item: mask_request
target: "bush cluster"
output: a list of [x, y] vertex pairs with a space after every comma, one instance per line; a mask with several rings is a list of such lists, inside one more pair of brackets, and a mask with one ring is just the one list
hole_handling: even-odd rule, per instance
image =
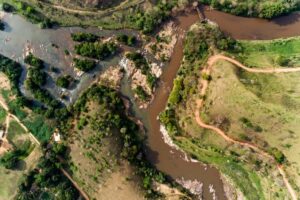
[[117, 36], [117, 39], [120, 43], [121, 42], [126, 45], [130, 46], [134, 46], [137, 41], [135, 36], [131, 36], [131, 35], [129, 36], [125, 34], [121, 34]]
[[99, 42], [93, 42], [95, 43], [89, 42], [85, 42], [75, 45], [75, 52], [80, 55], [83, 56], [96, 59], [103, 60], [115, 54], [117, 49], [116, 45], [114, 43], [110, 42], [103, 43]]
[[149, 95], [147, 93], [143, 88], [143, 87], [139, 85], [139, 86], [136, 87], [134, 91], [142, 101], [147, 101], [149, 99]]
[[81, 32], [77, 33], [72, 33], [71, 35], [71, 39], [72, 37], [73, 41], [80, 42], [96, 42], [99, 38], [99, 36], [89, 33], [86, 33]]

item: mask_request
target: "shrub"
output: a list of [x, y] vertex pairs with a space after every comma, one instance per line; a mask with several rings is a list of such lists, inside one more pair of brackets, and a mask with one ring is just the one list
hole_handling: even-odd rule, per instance
[[117, 38], [118, 41], [124, 43], [126, 45], [130, 46], [134, 46], [136, 42], [136, 37], [134, 36], [129, 36], [125, 34], [120, 34], [122, 35], [118, 35]]
[[66, 76], [61, 76], [57, 78], [56, 83], [57, 86], [64, 88], [68, 88], [73, 81], [74, 79], [69, 75], [64, 75]]
[[73, 60], [75, 64], [75, 67], [81, 70], [82, 71], [87, 72], [95, 68], [96, 66], [96, 62], [92, 60], [86, 59], [80, 59], [74, 58]]
[[276, 61], [278, 65], [283, 66], [287, 66], [289, 64], [290, 60], [287, 58], [281, 55], [277, 58], [277, 60]]
[[39, 69], [30, 67], [28, 71], [28, 78], [30, 78], [36, 85], [40, 86], [44, 86], [46, 82], [47, 78], [47, 74]]
[[149, 99], [149, 95], [147, 93], [143, 88], [142, 86], [137, 86], [135, 90], [134, 91], [137, 95], [142, 101], [147, 101]]
[[14, 11], [14, 7], [11, 5], [7, 3], [3, 3], [2, 6], [3, 11], [8, 12], [13, 12]]
[[275, 159], [279, 164], [283, 164], [283, 163], [286, 159], [285, 155], [279, 150], [277, 148], [273, 148], [268, 152], [273, 155]]
[[262, 8], [259, 15], [260, 17], [270, 19], [274, 17], [274, 16], [278, 16], [284, 14], [286, 12], [285, 7], [283, 3], [284, 2], [267, 2], [263, 4], [262, 3]]
[[18, 162], [22, 160], [28, 156], [30, 154], [34, 147], [31, 142], [30, 140], [27, 140], [24, 142], [15, 149], [11, 151], [6, 153], [0, 160], [0, 162], [5, 168], [9, 169], [13, 169], [17, 167]]
[[30, 65], [36, 68], [40, 69], [44, 68], [44, 64], [43, 60], [40, 59], [36, 57], [31, 53], [28, 53], [30, 54], [26, 56], [24, 60], [25, 63]]

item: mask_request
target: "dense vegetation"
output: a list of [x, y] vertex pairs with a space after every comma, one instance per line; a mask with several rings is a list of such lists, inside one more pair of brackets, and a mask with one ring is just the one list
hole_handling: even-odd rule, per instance
[[60, 159], [63, 159], [65, 157], [67, 148], [62, 144], [44, 144], [43, 147], [43, 152], [44, 156], [41, 157], [39, 162], [36, 168], [28, 173], [24, 181], [20, 184], [18, 193], [16, 199], [21, 200], [49, 199], [60, 199], [69, 200], [78, 199], [80, 195], [78, 191], [74, 188], [71, 182], [62, 174], [61, 169], [62, 165]]
[[27, 18], [29, 21], [35, 24], [40, 24], [38, 25], [42, 28], [50, 28], [55, 24], [40, 12], [36, 10], [33, 6], [29, 5], [29, 4], [22, 1], [9, 1], [11, 4], [4, 2], [2, 5], [2, 9], [7, 12], [15, 12], [20, 14]]
[[139, 168], [137, 172], [143, 179], [143, 186], [146, 191], [147, 189], [147, 196], [152, 196], [156, 194], [152, 188], [152, 184], [153, 180], [161, 182], [165, 180], [163, 175], [157, 171], [147, 162], [144, 154], [142, 148], [142, 143], [138, 136], [139, 129], [137, 125], [126, 116], [125, 108], [121, 99], [118, 93], [114, 90], [110, 88], [100, 85], [101, 86], [94, 85], [80, 97], [75, 104], [73, 108], [73, 113], [78, 115], [86, 110], [86, 106], [89, 101], [94, 101], [98, 103], [105, 111], [100, 114], [90, 122], [92, 125], [93, 130], [97, 132], [100, 136], [105, 137], [107, 134], [107, 130], [118, 130], [121, 138], [122, 143], [122, 147], [121, 156], [126, 159], [133, 164]]
[[133, 61], [134, 63], [136, 68], [141, 70], [142, 74], [143, 74], [146, 76], [148, 85], [152, 89], [154, 88], [157, 81], [157, 77], [151, 73], [151, 69], [146, 59], [141, 53], [136, 52], [133, 52], [126, 54], [126, 58]]
[[0, 160], [0, 164], [4, 166], [5, 168], [10, 169], [16, 169], [20, 161], [27, 157], [32, 151], [34, 149], [34, 145], [32, 144], [30, 140], [24, 141], [21, 145], [15, 146], [13, 150], [6, 153], [2, 156]]
[[299, 1], [292, 0], [290, 1], [281, 0], [275, 1], [263, 0], [265, 1], [253, 0], [240, 0], [236, 1], [230, 0], [221, 1], [217, 0], [200, 0], [200, 2], [211, 5], [213, 8], [226, 12], [236, 15], [256, 17], [264, 18], [269, 19], [282, 15], [289, 13], [299, 8]]
[[177, 5], [177, 1], [175, 0], [169, 1], [165, 1], [159, 0], [154, 7], [148, 11], [144, 12], [145, 11], [140, 11], [134, 15], [130, 16], [130, 20], [144, 33], [149, 33], [153, 32], [158, 25], [170, 17], [172, 8], [173, 8]]
[[46, 89], [42, 88], [45, 84], [46, 83], [47, 75], [42, 69], [44, 68], [44, 62], [40, 59], [36, 57], [32, 54], [29, 54], [25, 59], [25, 63], [26, 63], [32, 66], [30, 67], [29, 68], [26, 83], [26, 88], [31, 91], [33, 95], [36, 99], [49, 106], [54, 108], [58, 108], [60, 106], [60, 102], [55, 99]]
[[96, 66], [96, 62], [92, 60], [86, 59], [82, 59], [74, 58], [73, 60], [76, 68], [77, 68], [82, 71], [87, 72], [95, 68]]
[[75, 52], [80, 55], [83, 56], [96, 59], [103, 60], [115, 54], [117, 49], [116, 45], [114, 43], [110, 42], [100, 43], [102, 42], [93, 42], [95, 43], [89, 42], [85, 42], [75, 45]]
[[73, 41], [80, 42], [96, 42], [99, 38], [99, 36], [89, 33], [86, 33], [81, 32], [77, 33], [72, 33], [71, 35], [71, 39], [72, 37]]
[[117, 36], [117, 40], [120, 42], [121, 42], [126, 45], [130, 46], [134, 46], [135, 45], [137, 41], [135, 36], [123, 34], [121, 34]]
[[21, 65], [14, 61], [0, 54], [0, 71], [4, 73], [8, 78], [10, 81], [13, 92], [19, 97], [20, 96], [20, 92], [18, 86], [19, 86], [20, 78], [22, 73], [22, 69]]
[[46, 83], [47, 78], [47, 74], [43, 71], [34, 67], [30, 67], [28, 70], [28, 76], [36, 85], [40, 86], [44, 86]]

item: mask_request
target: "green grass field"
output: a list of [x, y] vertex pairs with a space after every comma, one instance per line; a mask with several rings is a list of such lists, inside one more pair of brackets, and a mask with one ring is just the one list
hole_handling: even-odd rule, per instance
[[300, 67], [300, 40], [299, 36], [294, 38], [284, 39], [280, 39], [268, 41], [239, 41], [242, 50], [239, 54], [235, 54], [243, 63], [250, 67], [256, 67], [260, 68], [267, 67]]
[[300, 110], [300, 81], [299, 79], [300, 73], [278, 74], [253, 74], [239, 70], [230, 64], [225, 62], [219, 62], [213, 70], [212, 78], [207, 95], [205, 107], [201, 113], [206, 116], [207, 123], [218, 124], [218, 118], [226, 119], [228, 126], [226, 131], [228, 135], [239, 140], [246, 140], [258, 145], [263, 149], [269, 150], [273, 147], [277, 148], [285, 154], [289, 167], [288, 173], [290, 173], [292, 179], [299, 185], [300, 153], [298, 148], [300, 144], [299, 134], [300, 130], [300, 118], [299, 114]]
[[27, 139], [29, 139], [28, 135], [18, 122], [14, 120], [11, 120], [9, 126], [7, 137], [8, 141], [14, 145], [16, 146]]

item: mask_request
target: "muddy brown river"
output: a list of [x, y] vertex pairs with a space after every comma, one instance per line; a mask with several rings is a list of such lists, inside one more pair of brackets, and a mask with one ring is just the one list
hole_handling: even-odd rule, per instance
[[[199, 163], [188, 161], [183, 153], [168, 146], [164, 141], [161, 134], [159, 121], [157, 119], [158, 114], [164, 110], [168, 97], [173, 85], [173, 81], [175, 77], [183, 57], [183, 40], [181, 37], [175, 46], [173, 54], [169, 63], [165, 68], [158, 88], [156, 91], [154, 100], [148, 109], [142, 110], [137, 108], [133, 101], [132, 111], [135, 116], [143, 121], [147, 130], [147, 155], [150, 161], [159, 169], [174, 179], [195, 180], [203, 183], [203, 199], [213, 199], [213, 194], [209, 192], [209, 186], [212, 185], [216, 191], [217, 199], [227, 199], [224, 195], [223, 184], [220, 178], [220, 174], [216, 168], [203, 165]], [[35, 25], [30, 24], [20, 17], [15, 15], [8, 15], [2, 20], [8, 25], [4, 32], [0, 32], [0, 53], [19, 61], [22, 62], [22, 56], [24, 47], [28, 42], [35, 48], [38, 55], [43, 59], [59, 68], [62, 72], [70, 74], [74, 73], [69, 67], [70, 60], [62, 53], [65, 48], [72, 48], [72, 44], [69, 44], [71, 32], [83, 29], [77, 28], [61, 28], [53, 30], [41, 30]], [[201, 9], [205, 16], [210, 20], [216, 22], [225, 33], [237, 39], [272, 39], [276, 38], [296, 36], [300, 35], [300, 13], [295, 13], [269, 21], [265, 20], [250, 18], [238, 17], [218, 11], [210, 10], [206, 6]], [[177, 17], [178, 26], [184, 31], [188, 30], [188, 27], [199, 20], [197, 13], [191, 13]], [[93, 76], [98, 74], [98, 71], [82, 76], [78, 88], [68, 92], [77, 94], [73, 97], [73, 101], [79, 93], [89, 85]], [[128, 86], [127, 80], [123, 80], [122, 88], [122, 92], [126, 95], [132, 98], [132, 93]], [[116, 57], [111, 62], [101, 63], [101, 66], [112, 65], [117, 64], [120, 58]], [[98, 34], [109, 35], [115, 32], [98, 30], [93, 29], [91, 32], [100, 32]], [[62, 48], [56, 49], [51, 48], [51, 43], [55, 43]], [[52, 94], [58, 95], [61, 91], [52, 91]], [[46, 48], [48, 53], [42, 53]]]

